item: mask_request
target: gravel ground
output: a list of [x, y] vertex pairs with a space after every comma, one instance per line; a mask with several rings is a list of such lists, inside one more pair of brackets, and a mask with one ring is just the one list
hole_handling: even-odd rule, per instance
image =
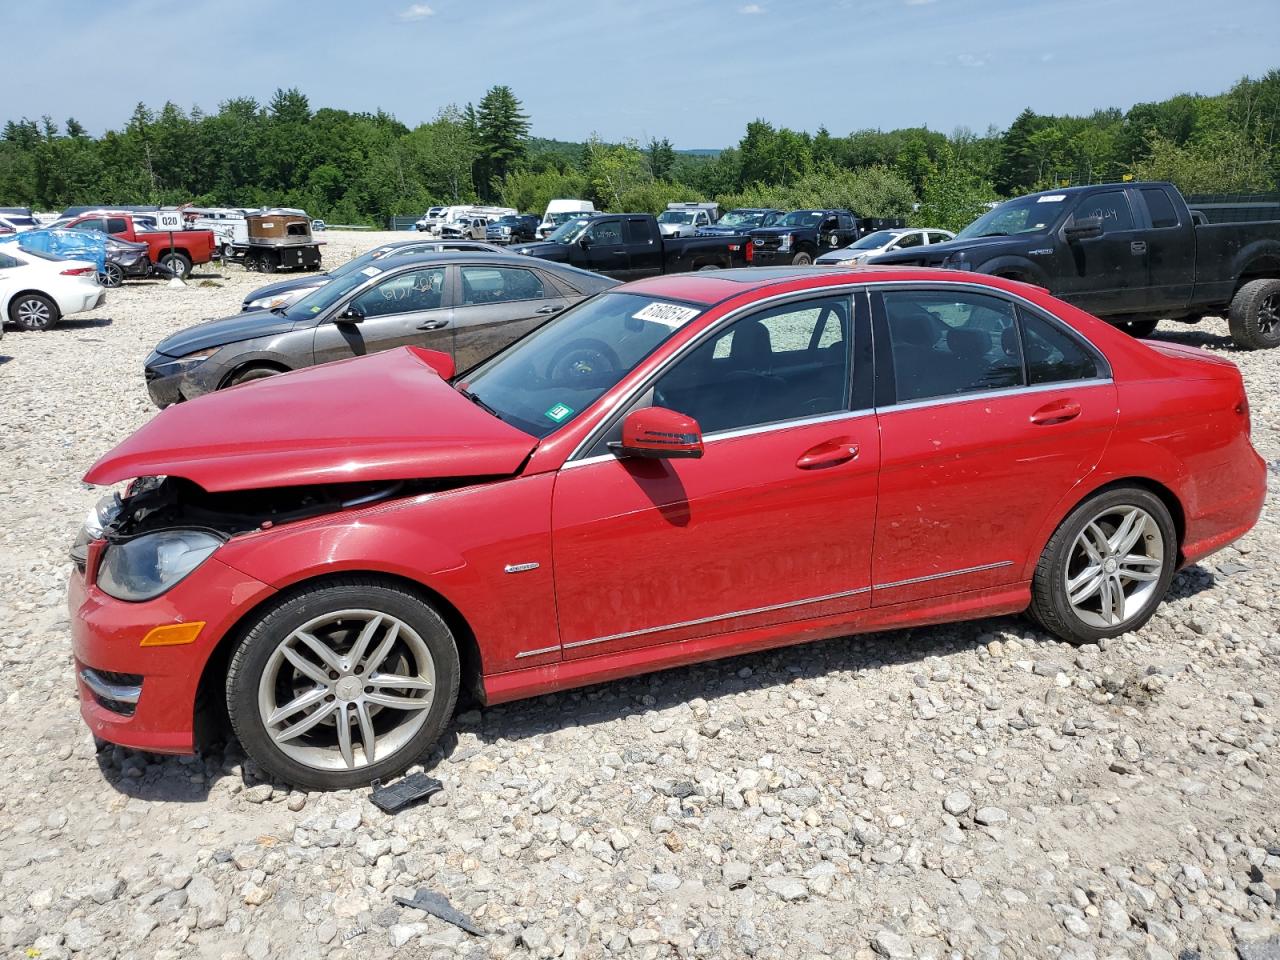
[[[97, 495], [77, 480], [91, 462], [153, 414], [140, 376], [143, 357], [161, 336], [197, 320], [231, 313], [260, 276], [203, 269], [183, 291], [144, 281], [109, 293], [106, 306], [41, 335], [8, 330], [0, 344], [0, 724], [0, 941], [9, 955], [31, 957], [683, 957], [1158, 958], [1280, 957], [1280, 640], [1275, 558], [1280, 551], [1280, 508], [1274, 480], [1265, 517], [1245, 541], [1180, 574], [1169, 599], [1144, 631], [1098, 647], [1068, 648], [1015, 618], [830, 641], [465, 714], [432, 771], [447, 787], [426, 806], [388, 818], [359, 792], [302, 795], [259, 781], [235, 744], [200, 758], [160, 758], [109, 748], [99, 754], [79, 720], [70, 671], [64, 590], [69, 542]], [[1165, 323], [1157, 335], [1225, 353], [1243, 367], [1252, 399], [1255, 445], [1280, 474], [1280, 353], [1234, 353], [1220, 321], [1189, 329]], [[488, 933], [483, 939], [391, 902], [419, 886], [444, 891]], [[386, 235], [327, 233], [326, 263], [335, 264]]]

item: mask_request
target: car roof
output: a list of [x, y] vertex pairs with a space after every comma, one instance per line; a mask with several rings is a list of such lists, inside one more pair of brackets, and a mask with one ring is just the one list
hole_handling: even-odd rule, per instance
[[[552, 273], [562, 273], [569, 277], [577, 277], [607, 286], [619, 284], [614, 279], [596, 273], [565, 264], [524, 255], [495, 252], [481, 249], [472, 251], [447, 251], [414, 253], [394, 257], [394, 267], [398, 269], [419, 263], [440, 264], [474, 264], [542, 269]], [[386, 257], [378, 263], [391, 263]], [[393, 269], [387, 265], [386, 270]]]
[[786, 266], [763, 268], [750, 267], [661, 276], [628, 283], [614, 291], [687, 301], [709, 307], [750, 292], [788, 286], [797, 291], [813, 287], [893, 281], [950, 281], [1004, 288], [1007, 282], [993, 282], [991, 277], [965, 272], [907, 266], [877, 266], [824, 267]]

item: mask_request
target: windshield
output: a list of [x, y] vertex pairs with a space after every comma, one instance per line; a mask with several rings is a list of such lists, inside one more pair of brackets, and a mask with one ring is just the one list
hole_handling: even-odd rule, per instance
[[591, 222], [589, 218], [569, 220], [563, 223], [547, 237], [548, 240], [564, 244], [574, 243]]
[[694, 222], [694, 214], [689, 212], [671, 211], [664, 211], [658, 218], [659, 223], [689, 224]]
[[984, 214], [957, 233], [956, 239], [961, 240], [987, 236], [1000, 236], [1047, 232], [1066, 210], [1065, 194], [1046, 194], [1007, 201]]
[[463, 385], [501, 419], [541, 439], [580, 415], [679, 329], [701, 314], [703, 308], [636, 294], [607, 293], [582, 302], [478, 368]]
[[876, 249], [886, 245], [894, 240], [900, 234], [895, 232], [887, 231], [877, 231], [862, 238], [848, 247], [848, 249], [859, 250]]
[[782, 226], [793, 227], [802, 227], [817, 226], [823, 218], [823, 211], [794, 211], [789, 213], [778, 223]]
[[355, 258], [328, 272], [330, 277], [337, 278], [345, 276], [395, 251], [400, 248], [389, 246], [379, 246]]
[[755, 227], [761, 224], [765, 215], [765, 211], [730, 211], [718, 222], [718, 226], [726, 226], [733, 227], [742, 226]]
[[284, 314], [295, 319], [307, 319], [326, 310], [347, 294], [382, 272], [378, 267], [366, 265], [361, 269], [352, 271], [341, 277], [336, 277], [329, 282], [310, 291], [293, 304], [283, 309]]

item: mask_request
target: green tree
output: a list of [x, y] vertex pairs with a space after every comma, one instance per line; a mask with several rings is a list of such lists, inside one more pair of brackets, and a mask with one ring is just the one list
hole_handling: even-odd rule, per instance
[[676, 153], [670, 141], [664, 138], [663, 140], [651, 139], [646, 151], [652, 175], [658, 179], [666, 179], [670, 177], [676, 161]]
[[530, 128], [528, 116], [522, 112], [522, 106], [508, 85], [498, 85], [490, 88], [472, 113], [464, 114], [464, 122], [474, 127], [474, 136], [479, 148], [476, 181], [482, 195], [489, 199], [513, 165], [525, 155]]
[[919, 207], [909, 218], [913, 226], [934, 227], [957, 231], [981, 214], [986, 204], [997, 198], [993, 186], [978, 175], [948, 147], [944, 151], [938, 163], [925, 179]]

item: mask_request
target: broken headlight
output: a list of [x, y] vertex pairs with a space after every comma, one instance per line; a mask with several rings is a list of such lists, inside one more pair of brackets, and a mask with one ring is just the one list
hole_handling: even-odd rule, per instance
[[158, 531], [129, 540], [110, 544], [105, 550], [97, 575], [97, 584], [105, 593], [119, 600], [136, 601], [149, 600], [169, 590], [199, 566], [222, 545], [223, 539], [207, 531], [175, 529]]

